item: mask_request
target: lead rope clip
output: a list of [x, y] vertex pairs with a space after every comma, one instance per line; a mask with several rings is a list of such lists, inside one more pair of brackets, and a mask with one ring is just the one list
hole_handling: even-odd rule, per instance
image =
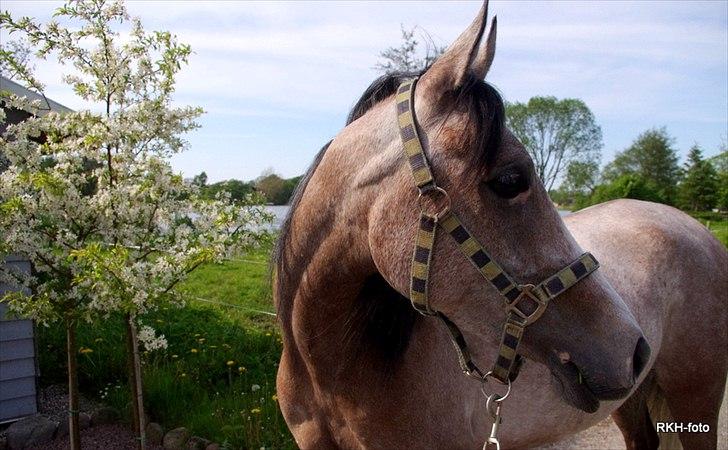
[[493, 420], [490, 435], [483, 446], [483, 450], [495, 448], [496, 450], [500, 450], [500, 443], [497, 436], [499, 425], [502, 423], [501, 412], [502, 401], [506, 398], [494, 393], [487, 397], [486, 406], [487, 411], [489, 412]]

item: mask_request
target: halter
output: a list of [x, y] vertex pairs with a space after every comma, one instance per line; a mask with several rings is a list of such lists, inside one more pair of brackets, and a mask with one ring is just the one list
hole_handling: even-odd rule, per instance
[[[404, 151], [409, 163], [419, 195], [420, 217], [411, 266], [410, 299], [414, 308], [424, 315], [439, 317], [446, 326], [456, 349], [462, 372], [485, 383], [490, 376], [509, 387], [505, 396], [488, 395], [488, 411], [496, 418], [488, 443], [499, 445], [495, 436], [500, 418], [500, 404], [510, 392], [510, 385], [516, 378], [524, 359], [517, 352], [526, 326], [532, 324], [542, 316], [550, 301], [595, 271], [600, 265], [588, 251], [558, 272], [537, 285], [519, 284], [486, 252], [484, 248], [471, 234], [451, 209], [451, 202], [448, 193], [436, 184], [417, 131], [414, 104], [414, 92], [417, 79], [412, 79], [402, 83], [397, 91], [396, 104], [400, 134]], [[431, 308], [428, 295], [428, 283], [433, 249], [438, 227], [448, 233], [457, 243], [461, 251], [477, 269], [501, 294], [505, 303], [506, 318], [497, 358], [491, 371], [484, 373], [473, 362], [463, 335], [457, 326], [443, 314]], [[429, 210], [434, 206], [439, 211], [433, 212]]]

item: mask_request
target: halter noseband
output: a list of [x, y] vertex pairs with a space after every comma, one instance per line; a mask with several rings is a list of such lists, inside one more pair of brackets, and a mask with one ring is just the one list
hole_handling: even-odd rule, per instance
[[[416, 186], [419, 192], [420, 218], [411, 267], [410, 299], [414, 308], [422, 314], [439, 317], [446, 325], [458, 354], [460, 366], [464, 373], [481, 381], [485, 381], [489, 375], [508, 386], [516, 378], [523, 360], [517, 351], [526, 326], [531, 324], [541, 317], [551, 300], [585, 278], [599, 267], [597, 260], [588, 252], [558, 272], [537, 285], [519, 284], [488, 254], [480, 243], [473, 237], [450, 207], [450, 199], [446, 191], [437, 186], [417, 132], [414, 104], [415, 79], [403, 82], [398, 89], [396, 99], [396, 108], [403, 149], [410, 165]], [[458, 244], [461, 251], [487, 280], [498, 290], [505, 300], [506, 318], [497, 358], [492, 370], [484, 374], [473, 362], [462, 334], [457, 326], [444, 315], [429, 306], [428, 285], [432, 253], [438, 227], [448, 233]], [[431, 212], [425, 202], [439, 211]]]

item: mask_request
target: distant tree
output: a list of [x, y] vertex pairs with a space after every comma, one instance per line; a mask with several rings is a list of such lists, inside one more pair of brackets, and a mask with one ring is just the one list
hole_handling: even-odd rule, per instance
[[602, 139], [601, 128], [596, 124], [595, 117], [585, 103], [578, 99], [565, 99], [559, 100], [554, 97], [533, 97], [526, 103], [509, 103], [506, 110], [508, 126], [524, 145], [532, 157], [538, 174], [547, 189], [551, 190], [554, 184], [567, 167], [576, 162], [583, 163], [587, 167], [598, 166], [601, 157]]
[[719, 150], [719, 154], [712, 157], [709, 160], [716, 170], [718, 177], [718, 191], [716, 201], [716, 207], [723, 211], [728, 211], [728, 143], [724, 140], [721, 145]]
[[626, 198], [658, 202], [662, 199], [661, 195], [657, 187], [649, 180], [636, 173], [629, 173], [621, 176], [609, 183], [600, 185], [596, 187], [593, 194], [582, 204], [577, 205], [579, 208], [615, 199]]
[[683, 209], [694, 211], [703, 211], [710, 210], [715, 206], [718, 196], [718, 175], [711, 162], [703, 159], [701, 149], [695, 144], [690, 150], [685, 166], [685, 175], [678, 189], [678, 204]]
[[562, 206], [568, 206], [572, 207], [577, 203], [581, 203], [592, 194], [597, 184], [599, 173], [599, 164], [595, 161], [586, 162], [578, 161], [572, 161], [568, 166], [562, 183], [558, 190], [550, 191], [551, 199]]
[[268, 203], [275, 204], [281, 204], [285, 203], [285, 200], [281, 201], [285, 190], [285, 180], [276, 174], [271, 174], [261, 178], [256, 181], [256, 187], [265, 197]]
[[629, 148], [617, 154], [614, 160], [605, 167], [602, 176], [605, 181], [612, 182], [625, 175], [630, 174], [638, 175], [651, 185], [659, 195], [657, 201], [668, 204], [675, 204], [676, 198], [676, 187], [680, 178], [681, 171], [678, 165], [678, 157], [676, 151], [673, 147], [673, 140], [668, 134], [665, 128], [647, 130], [638, 136]]
[[204, 188], [207, 184], [208, 177], [206, 173], [204, 171], [199, 174], [194, 176], [191, 183], [199, 188]]
[[201, 190], [206, 199], [215, 199], [220, 192], [225, 192], [229, 194], [231, 200], [235, 202], [242, 202], [247, 200], [251, 195], [255, 193], [255, 189], [252, 183], [250, 183], [235, 179], [232, 179], [215, 183], [206, 186]]
[[423, 37], [426, 41], [424, 50], [421, 51], [420, 42], [415, 39], [415, 32], [419, 27], [416, 26], [410, 29], [405, 29], [404, 25], [401, 25], [401, 36], [402, 42], [399, 47], [390, 47], [380, 53], [380, 61], [378, 61], [374, 68], [380, 72], [387, 74], [395, 72], [417, 72], [422, 70], [429, 66], [433, 61], [445, 51], [445, 47], [440, 47], [435, 44], [427, 31], [421, 28]]

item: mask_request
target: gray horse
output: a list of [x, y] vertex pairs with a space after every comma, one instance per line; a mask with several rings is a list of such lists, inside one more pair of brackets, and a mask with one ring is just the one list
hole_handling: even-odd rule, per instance
[[[611, 414], [623, 433], [628, 448], [657, 448], [655, 406], [670, 412], [667, 420], [707, 424], [709, 433], [678, 433], [685, 449], [716, 448], [716, 430], [728, 367], [728, 252], [702, 225], [676, 209], [657, 204], [626, 200], [610, 202], [561, 218], [550, 200], [523, 146], [504, 125], [503, 103], [494, 88], [483, 81], [495, 54], [496, 22], [485, 39], [487, 4], [473, 23], [430, 68], [419, 75], [415, 99], [419, 133], [438, 184], [450, 193], [453, 208], [492, 257], [521, 283], [538, 283], [588, 250], [601, 262], [601, 268], [554, 300], [539, 321], [528, 327], [518, 352], [527, 360], [504, 407], [500, 436], [504, 448], [523, 448], [553, 442], [593, 425]], [[478, 382], [462, 375], [446, 329], [436, 320], [417, 314], [408, 302], [412, 245], [418, 226], [417, 192], [400, 141], [394, 97], [399, 83], [413, 74], [393, 74], [375, 81], [356, 105], [345, 128], [320, 153], [300, 185], [279, 239], [273, 285], [284, 345], [277, 381], [279, 402], [286, 420], [300, 448], [479, 448], [487, 438], [492, 424]], [[500, 294], [460, 253], [455, 242], [444, 235], [433, 247], [429, 292], [430, 303], [462, 330], [474, 360], [486, 366], [496, 357], [504, 316]]]

